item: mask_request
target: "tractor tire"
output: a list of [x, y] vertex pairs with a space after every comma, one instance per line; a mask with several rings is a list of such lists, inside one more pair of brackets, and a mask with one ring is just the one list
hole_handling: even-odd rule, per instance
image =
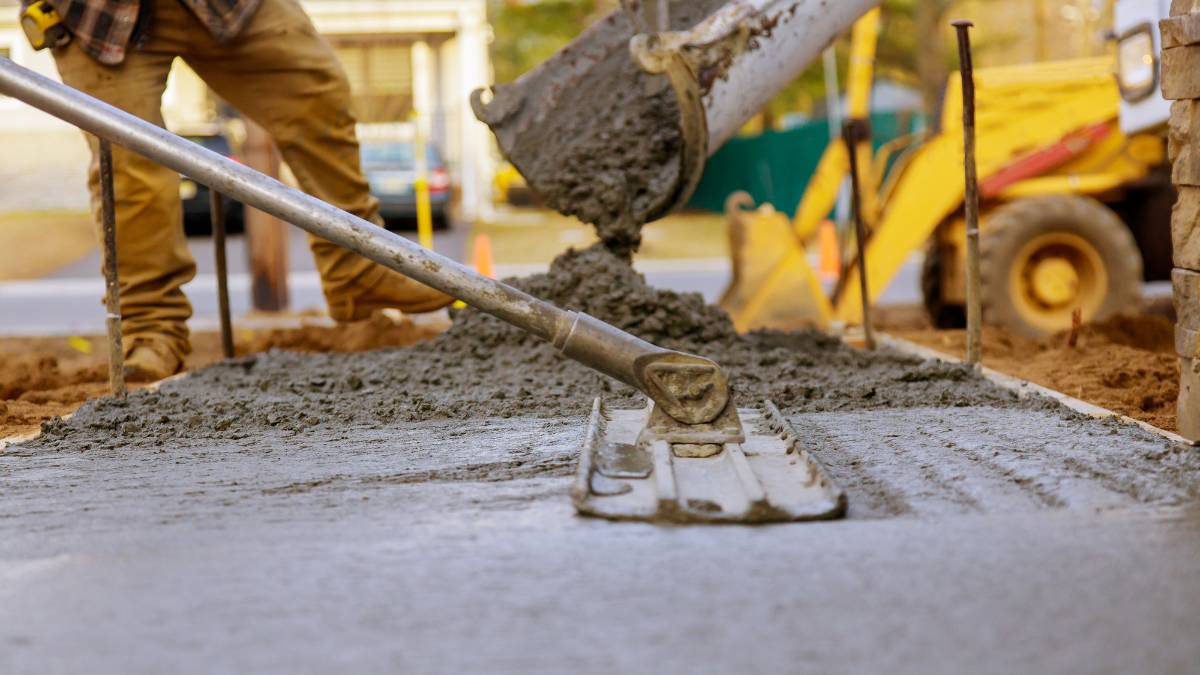
[[1070, 194], [1021, 199], [999, 207], [988, 216], [981, 230], [981, 302], [985, 322], [1032, 339], [1071, 328], [1073, 311], [1080, 309], [1083, 321], [1103, 320], [1115, 314], [1136, 309], [1140, 301], [1143, 262], [1132, 233], [1115, 212], [1094, 199]]
[[927, 244], [921, 272], [921, 287], [924, 305], [928, 316], [933, 326], [938, 329], [959, 329], [965, 327], [965, 310], [961, 304], [946, 302], [943, 290], [943, 274], [944, 254], [935, 234]]

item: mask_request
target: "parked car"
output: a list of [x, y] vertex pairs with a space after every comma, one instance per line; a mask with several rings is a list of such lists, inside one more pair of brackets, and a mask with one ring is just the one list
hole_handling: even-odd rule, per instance
[[[381, 203], [381, 214], [385, 219], [392, 220], [402, 219], [408, 221], [416, 217], [416, 173], [414, 144], [410, 141], [380, 141], [368, 140], [361, 143], [362, 166], [370, 185], [371, 192]], [[449, 174], [437, 149], [430, 144], [426, 150], [430, 199], [434, 226], [439, 229], [448, 226], [448, 212], [451, 193], [451, 183]]]
[[[180, 195], [183, 206], [183, 220], [185, 235], [190, 236], [210, 236], [212, 232], [211, 223], [209, 188], [183, 175], [180, 184]], [[239, 161], [234, 153], [228, 138], [220, 134], [208, 134], [204, 135], [186, 135], [185, 138], [226, 157]], [[236, 233], [244, 231], [244, 206], [239, 202], [226, 198], [224, 204], [226, 215], [226, 232]]]

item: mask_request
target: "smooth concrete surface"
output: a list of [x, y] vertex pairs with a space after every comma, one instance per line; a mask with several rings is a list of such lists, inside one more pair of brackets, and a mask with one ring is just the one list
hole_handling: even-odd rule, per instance
[[[387, 430], [284, 433], [211, 446], [198, 436], [164, 446], [56, 452], [19, 445], [0, 455], [0, 673], [364, 673], [387, 672], [587, 673], [872, 672], [931, 673], [1096, 672], [1185, 673], [1200, 665], [1200, 512], [1184, 476], [1195, 457], [1147, 436], [1133, 440], [1100, 424], [1082, 431], [1051, 414], [985, 408], [931, 409], [792, 415], [793, 421], [851, 496], [850, 518], [836, 522], [758, 527], [668, 527], [589, 520], [574, 516], [567, 492], [585, 419], [486, 419], [419, 422]], [[1162, 463], [1162, 473], [1133, 473], [1149, 457]]]

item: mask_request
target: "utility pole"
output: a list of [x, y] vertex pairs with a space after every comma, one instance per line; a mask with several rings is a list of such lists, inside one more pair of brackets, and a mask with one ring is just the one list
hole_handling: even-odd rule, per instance
[[943, 91], [948, 73], [943, 57], [943, 35], [941, 21], [945, 6], [944, 0], [917, 0], [915, 11], [916, 34], [921, 37], [916, 46], [916, 65], [925, 112], [930, 115], [934, 114]]

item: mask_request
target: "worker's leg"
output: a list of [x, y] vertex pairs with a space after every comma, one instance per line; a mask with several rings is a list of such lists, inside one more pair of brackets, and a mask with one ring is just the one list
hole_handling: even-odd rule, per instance
[[[186, 244], [182, 226], [178, 174], [132, 152], [113, 145], [113, 160], [120, 302], [127, 354], [140, 344], [149, 344], [170, 356], [172, 364], [190, 351], [186, 321], [191, 315], [191, 306], [180, 288], [195, 275], [195, 265]], [[161, 101], [172, 59], [166, 54], [132, 50], [120, 66], [103, 66], [89, 57], [74, 42], [54, 53], [63, 82], [150, 122], [162, 125]], [[98, 140], [89, 134], [87, 138], [93, 154], [88, 178], [92, 208], [97, 225], [100, 211]]]
[[[264, 0], [242, 34], [225, 46], [197, 37], [184, 56], [188, 62], [215, 91], [269, 131], [304, 192], [381, 226], [377, 200], [371, 195], [361, 167], [348, 81], [331, 46], [321, 38], [296, 0]], [[445, 297], [329, 242], [313, 237], [310, 241], [333, 317], [340, 320], [361, 319], [372, 306], [396, 306], [409, 311], [426, 311], [447, 304]]]

